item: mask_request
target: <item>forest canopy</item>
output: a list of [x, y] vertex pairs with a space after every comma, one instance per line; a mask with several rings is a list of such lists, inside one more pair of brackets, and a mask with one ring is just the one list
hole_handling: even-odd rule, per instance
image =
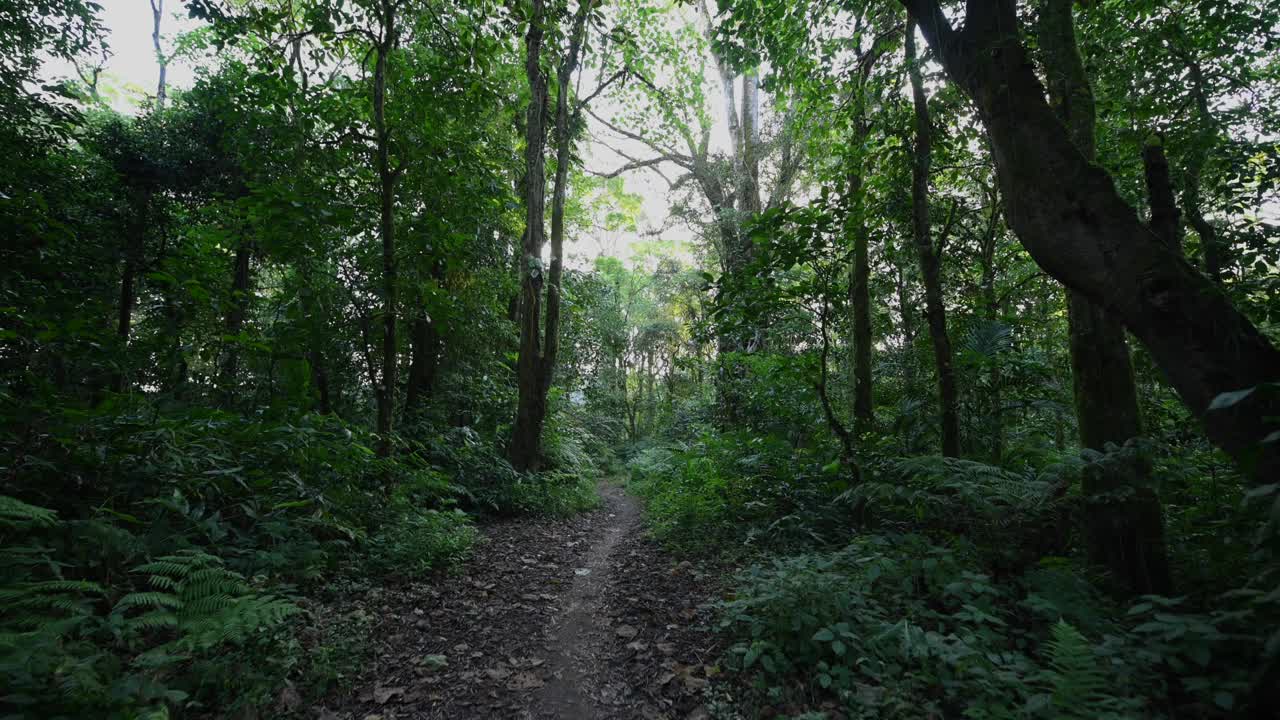
[[[581, 520], [617, 542], [622, 486], [643, 503], [646, 558], [707, 568], [708, 620], [680, 622], [707, 635], [697, 664], [658, 663], [657, 704], [590, 717], [1003, 718], [1271, 718], [1280, 703], [1280, 3], [1275, 0], [517, 0], [0, 0], [0, 714], [11, 718], [330, 717], [327, 708], [405, 702], [406, 690], [352, 701], [393, 621], [382, 596], [442, 603], [508, 528], [535, 527], [549, 545]], [[151, 41], [143, 68], [115, 61], [126, 21]], [[632, 689], [656, 684], [633, 668], [656, 651], [625, 624]], [[463, 671], [432, 650], [420, 672], [451, 688]], [[528, 588], [520, 596], [556, 598], [563, 588]]]

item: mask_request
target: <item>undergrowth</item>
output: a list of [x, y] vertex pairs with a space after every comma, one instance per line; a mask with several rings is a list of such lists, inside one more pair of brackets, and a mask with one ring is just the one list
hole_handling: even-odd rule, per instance
[[140, 403], [136, 407], [57, 411], [44, 417], [40, 435], [2, 436], [7, 463], [0, 472], [0, 612], [0, 715], [13, 718], [142, 718], [297, 714], [309, 701], [350, 683], [367, 654], [372, 618], [345, 600], [387, 579], [426, 578], [465, 559], [477, 537], [476, 520], [490, 514], [569, 514], [594, 506], [596, 467], [587, 459], [585, 431], [557, 439], [552, 469], [536, 476], [514, 472], [492, 437], [464, 428], [417, 432], [392, 458], [377, 457], [370, 433], [329, 416], [307, 415], [290, 422], [208, 411], [174, 413]]
[[[927, 456], [901, 458], [886, 454], [864, 458], [860, 483], [812, 450], [795, 447], [783, 439], [705, 432], [695, 440], [632, 447], [627, 457], [633, 489], [644, 498], [653, 534], [681, 552], [734, 555], [745, 566], [732, 581], [733, 593], [719, 605], [719, 628], [731, 646], [725, 663], [737, 672], [737, 712], [811, 718], [1177, 718], [1236, 717], [1252, 700], [1262, 668], [1280, 653], [1280, 633], [1258, 631], [1280, 621], [1280, 596], [1265, 533], [1237, 533], [1236, 543], [1253, 549], [1227, 568], [1250, 570], [1205, 581], [1202, 568], [1182, 571], [1184, 596], [1146, 596], [1127, 601], [1109, 594], [1106, 580], [1082, 560], [1077, 529], [1087, 506], [1079, 499], [1078, 480], [1088, 459], [1049, 455], [1039, 463], [1002, 467], [975, 461]], [[1258, 527], [1264, 513], [1236, 485], [1236, 516], [1218, 527]], [[1203, 555], [1204, 546], [1186, 543], [1172, 549], [1181, 569]]]

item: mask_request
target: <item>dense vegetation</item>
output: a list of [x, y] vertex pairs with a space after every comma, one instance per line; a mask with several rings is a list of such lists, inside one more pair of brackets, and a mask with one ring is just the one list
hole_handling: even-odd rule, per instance
[[[6, 717], [202, 717], [285, 711], [341, 687], [362, 661], [368, 617], [339, 602], [376, 584], [431, 578], [466, 558], [480, 523], [518, 514], [569, 515], [594, 506], [596, 479], [621, 474], [646, 502], [651, 531], [675, 552], [716, 556], [739, 567], [717, 612], [734, 678], [713, 715], [894, 718], [1264, 718], [1280, 706], [1280, 196], [1280, 3], [1264, 0], [958, 2], [773, 0], [454, 3], [410, 0], [152, 0], [157, 86], [139, 94], [113, 77], [101, 6], [87, 0], [0, 0], [0, 374], [0, 704]], [[178, 61], [198, 68], [190, 87], [168, 87], [166, 70]], [[590, 239], [615, 241], [622, 257], [572, 255]], [[171, 31], [177, 9], [196, 29]]]

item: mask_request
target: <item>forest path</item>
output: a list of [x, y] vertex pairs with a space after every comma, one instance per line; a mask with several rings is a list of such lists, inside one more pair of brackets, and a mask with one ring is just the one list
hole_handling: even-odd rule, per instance
[[704, 719], [703, 689], [719, 670], [712, 665], [720, 652], [707, 628], [711, 619], [701, 605], [712, 597], [711, 580], [695, 564], [675, 561], [645, 535], [637, 502], [615, 480], [600, 483], [601, 508], [569, 519], [521, 518], [482, 527], [484, 539], [457, 574], [428, 581], [371, 589], [363, 609], [379, 618], [372, 632], [374, 655], [351, 693], [312, 713], [323, 720], [392, 720], [410, 718], [510, 718], [514, 720]]

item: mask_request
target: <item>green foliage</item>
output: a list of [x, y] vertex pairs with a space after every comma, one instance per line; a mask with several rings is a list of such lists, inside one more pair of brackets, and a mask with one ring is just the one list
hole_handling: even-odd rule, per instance
[[[260, 635], [299, 612], [298, 607], [287, 599], [260, 591], [241, 575], [227, 569], [220, 558], [195, 550], [160, 557], [132, 568], [132, 585], [117, 581], [112, 589], [133, 587], [108, 607], [106, 588], [98, 583], [63, 578], [66, 564], [54, 560], [48, 547], [37, 545], [39, 537], [26, 536], [26, 547], [6, 543], [0, 554], [0, 563], [9, 571], [0, 589], [0, 666], [9, 682], [5, 704], [21, 717], [75, 717], [87, 712], [106, 717], [127, 717], [165, 711], [167, 707], [200, 706], [219, 675], [244, 690], [253, 680], [235, 672], [224, 653], [257, 642]], [[67, 530], [63, 522], [43, 523], [44, 531]]]
[[[920, 717], [920, 713], [981, 718], [1131, 717], [1152, 712], [1147, 700], [1159, 680], [1140, 644], [1123, 634], [1087, 638], [1060, 617], [1027, 623], [1026, 608], [1056, 604], [1057, 600], [1001, 584], [984, 572], [973, 547], [960, 543], [948, 547], [935, 545], [919, 535], [868, 535], [833, 553], [798, 555], [751, 567], [739, 576], [734, 598], [722, 604], [721, 628], [735, 643], [729, 655], [766, 701], [798, 700], [807, 696], [833, 699], [850, 717]], [[1097, 608], [1100, 600], [1085, 596], [1084, 601]]]
[[1209, 717], [1226, 716], [1248, 698], [1250, 669], [1229, 658], [1266, 656], [1264, 627], [1271, 627], [1279, 596], [1266, 592], [1269, 574], [1231, 581], [1248, 585], [1208, 602], [1216, 610], [1202, 613], [1184, 599], [1148, 597], [1127, 613], [1101, 594], [1089, 567], [1069, 557], [1076, 541], [1071, 526], [1081, 507], [1073, 490], [1084, 461], [1051, 461], [1038, 469], [1012, 470], [971, 460], [938, 457], [874, 458], [863, 464], [863, 481], [852, 485], [833, 468], [820, 466], [823, 457], [792, 448], [788, 443], [745, 434], [707, 434], [688, 446], [650, 443], [632, 447], [627, 458], [632, 487], [646, 499], [650, 524], [659, 538], [684, 551], [741, 553], [747, 547], [767, 558], [737, 576], [731, 597], [720, 606], [721, 628], [733, 644], [729, 657], [750, 690], [741, 702], [819, 709], [833, 702], [852, 717], [918, 717], [922, 710], [940, 715], [991, 718], [1178, 717], [1189, 708]]
[[459, 510], [443, 512], [433, 510], [421, 511], [407, 507], [395, 520], [372, 535], [369, 540], [370, 561], [373, 568], [385, 573], [416, 577], [456, 563], [463, 559], [476, 538], [476, 533], [467, 515]]

